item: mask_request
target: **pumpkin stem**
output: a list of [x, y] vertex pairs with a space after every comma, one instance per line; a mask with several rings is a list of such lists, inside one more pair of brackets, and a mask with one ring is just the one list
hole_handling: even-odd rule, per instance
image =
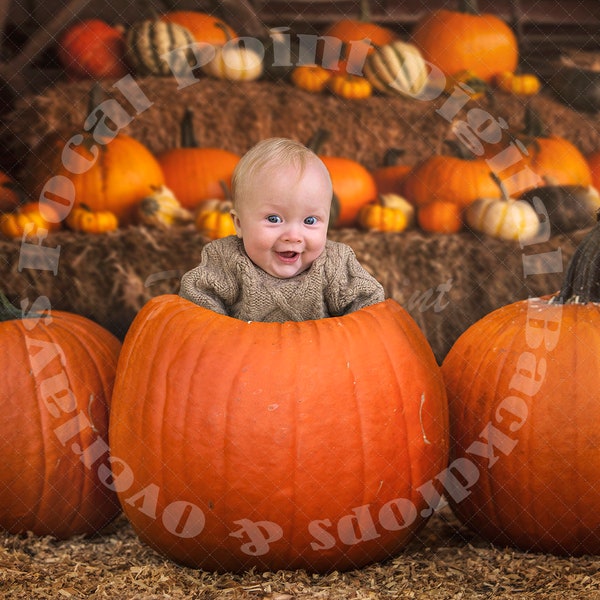
[[360, 12], [359, 21], [365, 23], [369, 23], [371, 20], [371, 12], [369, 0], [360, 0]]
[[107, 98], [106, 92], [102, 86], [98, 81], [95, 81], [90, 90], [90, 93], [88, 99], [88, 109], [87, 113], [88, 115], [94, 112], [97, 107]]
[[405, 150], [397, 148], [388, 148], [385, 153], [383, 159], [383, 166], [385, 167], [396, 166], [400, 157], [405, 154]]
[[18, 319], [26, 318], [30, 316], [29, 314], [25, 313], [21, 310], [12, 305], [4, 293], [0, 292], [0, 322], [3, 322]]
[[512, 201], [502, 180], [495, 172], [491, 171], [490, 176], [496, 184], [500, 190], [502, 196], [502, 200], [508, 202]]
[[322, 128], [319, 128], [312, 136], [306, 146], [316, 154], [318, 154], [320, 151], [324, 142], [326, 141], [330, 134], [329, 131]]
[[442, 142], [450, 148], [451, 155], [464, 160], [474, 160], [476, 157], [474, 153], [468, 149], [466, 145], [460, 140], [447, 139]]
[[525, 107], [524, 124], [523, 135], [533, 138], [544, 137], [548, 137], [549, 133], [548, 130], [538, 112], [529, 104]]
[[478, 6], [478, 0], [460, 0], [460, 6], [459, 11], [463, 13], [475, 15], [479, 15], [480, 14]]
[[224, 23], [218, 21], [214, 23], [214, 26], [220, 29], [224, 32], [226, 38], [226, 42], [228, 42], [232, 40], [232, 38], [230, 32], [228, 28]]
[[[561, 304], [568, 303], [600, 303], [600, 221], [597, 220], [596, 225], [584, 238], [576, 249], [571, 260], [559, 294], [554, 298], [554, 302]], [[596, 217], [600, 219], [600, 211]]]
[[225, 181], [221, 179], [220, 181], [219, 179], [219, 184], [224, 194], [224, 199], [230, 201], [232, 200], [230, 191], [229, 187]]
[[188, 107], [185, 111], [181, 124], [181, 137], [180, 144], [182, 148], [199, 148], [195, 135], [193, 120], [194, 115], [192, 109]]

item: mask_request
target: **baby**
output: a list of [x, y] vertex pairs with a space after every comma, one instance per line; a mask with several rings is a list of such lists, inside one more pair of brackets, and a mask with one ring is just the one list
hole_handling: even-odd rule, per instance
[[200, 264], [182, 277], [179, 295], [217, 313], [248, 321], [301, 321], [344, 315], [361, 308], [384, 300], [384, 289], [359, 263], [350, 246], [326, 239], [332, 198], [332, 184], [328, 170], [316, 154], [300, 143], [283, 138], [271, 138], [260, 142], [244, 155], [235, 169], [232, 180], [233, 219], [237, 235], [216, 240], [203, 247]]

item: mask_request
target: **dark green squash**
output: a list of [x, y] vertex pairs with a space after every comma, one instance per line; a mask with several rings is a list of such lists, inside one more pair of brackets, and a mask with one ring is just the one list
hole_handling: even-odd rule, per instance
[[595, 188], [575, 185], [567, 185], [559, 186], [547, 185], [530, 190], [524, 193], [520, 198], [532, 204], [538, 213], [544, 209], [548, 214], [552, 235], [566, 233], [592, 226], [596, 221], [596, 214], [600, 207], [600, 197]]

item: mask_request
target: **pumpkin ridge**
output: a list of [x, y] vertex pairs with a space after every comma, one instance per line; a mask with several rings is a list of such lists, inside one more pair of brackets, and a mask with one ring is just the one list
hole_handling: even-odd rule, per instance
[[[141, 47], [142, 44], [146, 45], [144, 40], [149, 39], [150, 33], [150, 23], [145, 23], [136, 28], [130, 28], [130, 35], [132, 36], [132, 40], [128, 47], [133, 51], [135, 58], [135, 63], [141, 66], [141, 70], [143, 74], [148, 74], [149, 70], [145, 64], [145, 57]], [[151, 47], [150, 52], [154, 54]]]
[[[391, 342], [386, 327], [372, 314], [373, 327], [379, 329], [381, 334], [378, 339], [382, 341], [382, 345], [384, 350], [383, 354], [390, 366], [390, 370], [395, 373], [394, 392], [398, 400], [398, 405], [405, 407], [407, 406], [407, 400], [403, 392], [403, 388], [399, 383], [401, 376], [401, 370], [397, 364], [392, 360]], [[408, 421], [408, 411], [404, 410], [402, 419], [403, 429], [397, 433], [403, 437], [398, 446], [406, 448], [408, 456], [408, 461], [411, 467], [403, 474], [407, 476], [407, 487], [413, 491], [413, 497], [409, 500], [415, 501], [417, 494], [413, 487], [413, 483], [417, 478], [414, 471], [419, 466], [413, 462], [414, 456], [411, 455], [410, 450], [409, 437], [408, 433], [411, 425]], [[406, 323], [397, 318], [394, 318], [395, 324], [399, 326], [405, 339], [412, 340], [412, 332], [405, 327]]]

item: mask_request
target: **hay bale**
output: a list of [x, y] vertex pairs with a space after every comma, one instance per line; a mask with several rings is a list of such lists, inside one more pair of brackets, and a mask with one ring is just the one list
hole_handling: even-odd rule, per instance
[[[261, 139], [272, 136], [287, 136], [306, 143], [319, 126], [332, 133], [322, 148], [324, 154], [343, 156], [356, 160], [369, 168], [379, 166], [387, 149], [393, 147], [404, 149], [403, 163], [411, 164], [442, 150], [444, 140], [452, 137], [448, 110], [438, 111], [448, 99], [443, 95], [429, 101], [377, 95], [360, 101], [341, 99], [324, 93], [312, 94], [298, 89], [290, 84], [267, 81], [231, 82], [203, 78], [179, 90], [175, 78], [146, 77], [135, 80], [151, 104], [138, 114], [112, 81], [104, 81], [105, 90], [135, 118], [123, 130], [148, 146], [155, 154], [179, 145], [179, 124], [186, 108], [193, 107], [195, 114], [194, 121], [198, 139], [202, 146], [216, 146], [241, 154]], [[18, 160], [27, 155], [48, 133], [59, 131], [75, 132], [81, 129], [88, 112], [88, 99], [91, 82], [58, 82], [40, 95], [22, 97], [0, 128], [0, 139]], [[600, 147], [600, 116], [579, 113], [557, 102], [547, 90], [532, 101], [553, 133], [566, 137], [585, 153]], [[472, 108], [481, 108], [495, 118], [503, 118], [514, 128], [522, 128], [524, 99], [499, 92], [493, 97], [467, 103], [455, 117], [462, 120]], [[502, 150], [506, 144], [498, 143], [498, 151]]]
[[[366, 233], [352, 229], [332, 230], [329, 238], [351, 245], [360, 261], [383, 285], [387, 296], [393, 298], [407, 309], [425, 333], [440, 362], [459, 335], [475, 321], [500, 306], [525, 298], [550, 293], [559, 288], [563, 272], [542, 274], [543, 252], [560, 252], [564, 269], [584, 231], [553, 238], [547, 242], [522, 249], [519, 245], [488, 238], [479, 238], [469, 232], [445, 236], [412, 231], [399, 234], [387, 233]], [[94, 236], [65, 231], [52, 234], [43, 242], [46, 247], [60, 247], [57, 271], [26, 267], [23, 251], [18, 241], [0, 241], [0, 251], [5, 259], [0, 265], [0, 273], [3, 289], [11, 301], [18, 304], [26, 298], [30, 303], [40, 296], [47, 296], [54, 309], [71, 311], [95, 320], [122, 339], [134, 317], [146, 301], [159, 294], [177, 293], [181, 276], [199, 262], [201, 249], [207, 241], [192, 228], [152, 229], [140, 226], [133, 226], [112, 233]], [[534, 257], [528, 260], [530, 276], [524, 270], [524, 256]]]

